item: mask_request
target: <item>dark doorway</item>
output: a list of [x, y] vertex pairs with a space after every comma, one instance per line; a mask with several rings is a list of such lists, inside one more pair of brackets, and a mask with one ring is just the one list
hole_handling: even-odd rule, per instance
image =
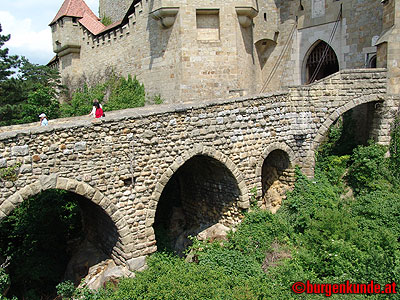
[[320, 41], [313, 49], [308, 56], [306, 66], [306, 83], [308, 84], [326, 77], [330, 75], [339, 71], [339, 65], [337, 57], [333, 49], [324, 41]]
[[218, 223], [228, 226], [237, 222], [240, 216], [240, 212], [236, 205], [238, 201], [240, 194], [237, 182], [235, 178], [226, 166], [217, 160], [207, 156], [198, 155], [191, 158], [175, 172], [165, 187], [159, 200], [156, 212], [154, 226], [156, 237], [158, 250], [176, 251], [179, 255], [190, 244], [189, 235], [195, 236], [203, 230]]

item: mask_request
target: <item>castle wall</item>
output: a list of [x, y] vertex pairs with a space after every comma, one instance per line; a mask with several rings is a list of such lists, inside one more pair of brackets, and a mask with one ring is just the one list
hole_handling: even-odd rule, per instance
[[[268, 22], [262, 22], [264, 8], [260, 9], [261, 14], [256, 17], [255, 25], [256, 31], [260, 31], [256, 26], [276, 28], [278, 35], [276, 43], [272, 43], [272, 34], [263, 33], [265, 37], [271, 40], [270, 50], [267, 54], [268, 58], [262, 71], [262, 79], [265, 91], [272, 91], [289, 85], [305, 83], [306, 63], [309, 51], [317, 41], [322, 40], [330, 44], [337, 56], [340, 69], [365, 68], [368, 62], [376, 53], [375, 41], [382, 31], [382, 16], [383, 8], [380, 1], [362, 0], [341, 1], [321, 0], [301, 0], [302, 7], [298, 1], [274, 1], [274, 4], [267, 0], [263, 0], [260, 7], [268, 6], [272, 8], [276, 3], [277, 14], [279, 18], [278, 25], [275, 25], [275, 20]], [[336, 32], [331, 42], [329, 43], [341, 5], [343, 5], [342, 17], [337, 27]], [[290, 35], [294, 25], [297, 29]], [[267, 17], [270, 15], [267, 9]]]
[[[81, 71], [80, 82], [76, 82], [75, 86], [81, 85], [86, 81], [94, 83], [105, 78], [107, 73], [111, 70], [123, 76], [134, 75], [145, 85], [147, 91], [150, 96], [159, 95], [169, 103], [252, 94], [256, 92], [257, 74], [256, 62], [253, 44], [253, 35], [251, 27], [245, 28], [240, 26], [235, 8], [236, 5], [249, 6], [252, 0], [234, 1], [208, 1], [192, 0], [180, 6], [173, 26], [169, 28], [161, 28], [160, 22], [148, 15], [165, 2], [141, 1], [136, 6], [135, 13], [129, 17], [129, 22], [124, 26], [95, 37], [81, 26], [82, 34], [80, 57], [80, 67]], [[72, 69], [63, 68], [62, 73], [64, 78], [76, 76], [76, 72], [72, 73]], [[169, 8], [176, 2], [170, 1]]]
[[86, 31], [82, 40], [81, 57], [82, 80], [88, 80], [91, 85], [104, 79], [112, 70], [115, 73], [126, 77], [129, 74], [136, 76], [141, 82], [145, 84], [146, 90], [150, 95], [154, 95], [161, 94], [164, 99], [179, 100], [180, 95], [177, 83], [180, 77], [180, 41], [178, 33], [179, 23], [179, 19], [176, 20], [176, 26], [168, 29], [162, 29], [154, 18], [146, 17], [153, 7], [139, 4], [137, 7], [136, 13], [130, 16], [128, 24], [123, 27], [95, 37]]
[[[261, 92], [274, 91], [286, 86], [305, 83], [306, 61], [311, 48], [320, 40], [329, 43], [336, 53], [340, 69], [363, 68], [376, 53], [374, 43], [382, 30], [382, 17], [383, 7], [379, 1], [369, 0], [334, 1], [328, 0], [303, 0], [300, 8], [298, 1], [268, 0], [187, 0], [184, 4], [177, 0], [142, 0], [135, 5], [135, 12], [129, 18], [128, 24], [97, 36], [92, 35], [80, 26], [80, 54], [61, 59], [62, 76], [67, 83], [74, 81], [70, 86], [77, 87], [86, 82], [92, 84], [104, 79], [110, 71], [125, 76], [129, 74], [136, 76], [145, 86], [149, 96], [160, 95], [168, 103], [185, 102], [254, 94]], [[169, 28], [162, 27], [162, 20], [151, 17], [166, 8], [177, 8], [177, 15]], [[243, 7], [258, 9], [258, 14], [248, 26], [242, 25], [236, 8]], [[343, 14], [332, 40], [329, 40], [342, 4]], [[109, 1], [101, 0], [101, 10], [112, 12]]]

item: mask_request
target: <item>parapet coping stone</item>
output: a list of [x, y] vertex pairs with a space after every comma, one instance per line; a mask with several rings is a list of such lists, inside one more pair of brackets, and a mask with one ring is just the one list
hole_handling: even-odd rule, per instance
[[0, 127], [0, 141], [9, 139], [18, 136], [26, 136], [48, 132], [53, 132], [62, 129], [88, 128], [106, 123], [110, 123], [118, 121], [141, 119], [152, 116], [173, 113], [182, 113], [194, 109], [198, 109], [221, 105], [245, 102], [245, 101], [252, 100], [266, 99], [276, 97], [288, 95], [288, 91], [280, 91], [272, 93], [266, 93], [250, 96], [246, 96], [235, 98], [221, 99], [216, 99], [208, 101], [189, 102], [169, 104], [151, 105], [135, 108], [113, 111], [106, 111], [106, 118], [93, 119], [93, 117], [83, 116], [64, 118], [49, 120], [49, 126], [40, 126], [39, 122]]

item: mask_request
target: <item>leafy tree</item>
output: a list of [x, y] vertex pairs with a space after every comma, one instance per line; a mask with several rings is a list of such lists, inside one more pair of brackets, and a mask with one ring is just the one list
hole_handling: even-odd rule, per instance
[[1, 23], [0, 26], [0, 83], [6, 80], [11, 75], [15, 72], [11, 69], [18, 67], [19, 63], [19, 61], [18, 56], [14, 55], [15, 56], [11, 56], [7, 53], [9, 53], [9, 49], [7, 48], [2, 48], [6, 42], [10, 40], [10, 35], [1, 35], [2, 30]]
[[50, 118], [56, 118], [60, 115], [58, 105], [57, 96], [62, 89], [59, 76], [58, 71], [45, 66], [30, 63], [25, 57], [9, 56], [7, 48], [1, 48], [10, 39], [10, 35], [0, 35], [0, 122], [0, 126], [32, 122], [38, 121], [38, 115], [43, 112]]
[[9, 294], [28, 299], [40, 299], [39, 295], [50, 295], [55, 293], [55, 287], [61, 280], [69, 259], [69, 254], [67, 250], [67, 241], [80, 237], [81, 227], [81, 218], [76, 195], [58, 190], [48, 190], [24, 201], [7, 217], [0, 224], [0, 255], [11, 258], [10, 263], [7, 269], [10, 273], [11, 287]]

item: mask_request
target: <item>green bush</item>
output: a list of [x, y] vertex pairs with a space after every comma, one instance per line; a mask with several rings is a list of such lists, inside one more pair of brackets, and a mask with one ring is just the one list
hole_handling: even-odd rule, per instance
[[[129, 74], [127, 79], [121, 77], [119, 78], [112, 74], [109, 79], [104, 83], [96, 85], [92, 87], [85, 86], [81, 89], [74, 92], [71, 100], [61, 105], [61, 116], [66, 117], [86, 115], [90, 113], [92, 109], [94, 99], [98, 99], [100, 103], [102, 103], [104, 111], [110, 111], [144, 106], [146, 101], [144, 85], [139, 82], [136, 77], [132, 78]], [[157, 104], [163, 102], [159, 96], [154, 99]], [[110, 96], [106, 100], [105, 97], [106, 94]]]
[[117, 110], [129, 108], [138, 107], [144, 106], [145, 102], [145, 92], [144, 85], [139, 82], [136, 77], [132, 78], [129, 74], [127, 79], [122, 77], [116, 82], [111, 92], [110, 97], [107, 103], [105, 103], [104, 107], [106, 111]]
[[62, 117], [70, 117], [75, 116], [88, 115], [92, 111], [93, 103], [94, 99], [98, 99], [100, 103], [102, 101], [108, 84], [99, 84], [90, 88], [86, 85], [81, 89], [73, 93], [72, 99], [68, 102], [61, 105], [61, 113]]
[[392, 127], [391, 134], [391, 141], [389, 149], [390, 151], [390, 165], [394, 175], [398, 179], [400, 179], [400, 172], [396, 172], [396, 170], [400, 170], [400, 116], [397, 116]]
[[60, 283], [56, 286], [57, 294], [58, 295], [62, 297], [62, 299], [71, 299], [73, 296], [75, 291], [75, 287], [72, 281], [65, 281]]
[[320, 158], [316, 165], [317, 172], [323, 172], [331, 184], [339, 186], [345, 173], [347, 169], [347, 165], [350, 159], [350, 155], [339, 156], [331, 155], [323, 158]]
[[2, 267], [1, 269], [0, 267], [0, 295], [2, 295], [6, 290], [9, 286], [10, 284], [10, 280], [9, 276]]
[[360, 146], [355, 149], [351, 158], [353, 162], [349, 169], [348, 176], [348, 181], [356, 193], [360, 193], [364, 190], [369, 190], [386, 189], [390, 187], [390, 178], [389, 163], [385, 156], [387, 148], [381, 145], [371, 143], [367, 146]]

